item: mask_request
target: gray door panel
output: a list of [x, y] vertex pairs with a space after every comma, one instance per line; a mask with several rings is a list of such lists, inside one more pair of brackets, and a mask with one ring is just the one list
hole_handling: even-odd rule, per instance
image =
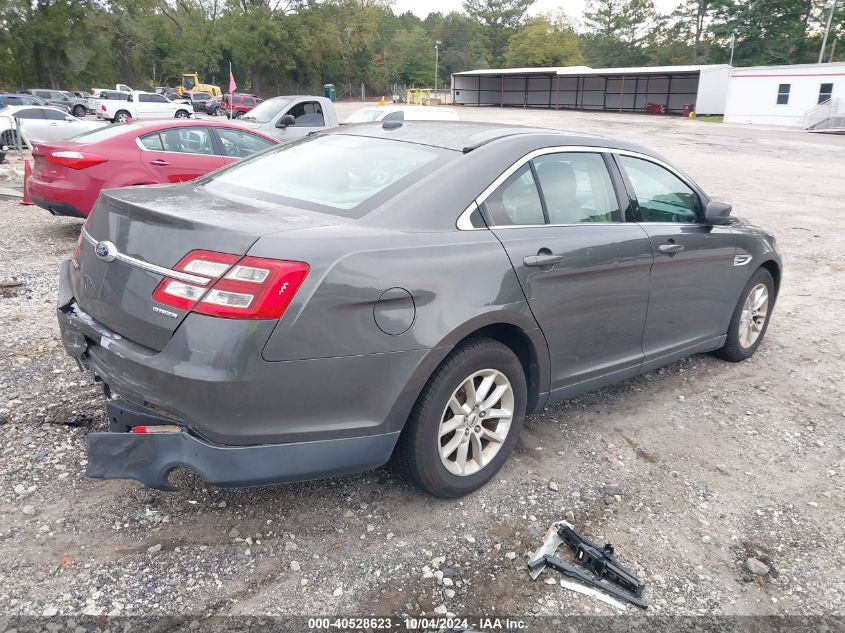
[[[639, 224], [609, 223], [560, 226], [546, 226], [492, 229], [507, 251], [537, 321], [544, 333], [549, 346], [552, 392], [614, 372], [632, 368], [635, 374], [643, 360], [641, 340], [646, 317], [649, 293], [649, 273], [653, 258], [648, 237]], [[546, 253], [562, 257], [558, 263], [548, 266], [527, 266], [525, 260]]]
[[[643, 349], [647, 360], [670, 354], [725, 334], [734, 306], [734, 299], [727, 290], [730, 286], [735, 250], [733, 236], [729, 228], [694, 224], [652, 224], [642, 223], [642, 227], [649, 235], [654, 253], [654, 261], [651, 277], [651, 293], [647, 320], [643, 338]], [[661, 252], [660, 246], [684, 247], [674, 254]]]

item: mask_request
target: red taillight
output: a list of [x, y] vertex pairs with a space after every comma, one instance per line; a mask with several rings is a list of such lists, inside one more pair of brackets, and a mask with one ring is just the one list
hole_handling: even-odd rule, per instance
[[105, 104], [101, 104], [101, 110], [104, 112], [106, 112], [106, 108]]
[[310, 270], [307, 263], [252, 257], [245, 257], [208, 251], [192, 251], [178, 262], [174, 269], [208, 278], [210, 282], [203, 285], [170, 278], [163, 279], [152, 294], [153, 300], [181, 309], [211, 316], [254, 319], [273, 319], [281, 317]]
[[107, 158], [98, 154], [75, 151], [58, 151], [46, 154], [46, 160], [72, 169], [79, 170], [106, 162]]

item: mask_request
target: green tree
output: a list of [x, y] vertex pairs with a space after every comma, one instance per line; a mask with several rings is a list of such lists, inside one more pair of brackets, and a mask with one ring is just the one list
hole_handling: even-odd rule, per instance
[[[734, 34], [736, 39], [734, 65], [758, 65], [804, 63], [817, 61], [819, 37], [809, 37], [810, 32], [820, 32], [824, 18], [823, 3], [816, 0], [748, 0], [741, 3], [732, 3], [726, 10], [726, 21], [712, 26], [711, 30], [715, 38], [724, 43]], [[724, 57], [718, 61], [728, 61]]]
[[490, 54], [491, 63], [497, 64], [503, 61], [509, 38], [523, 22], [527, 11], [536, 0], [464, 0], [463, 7], [469, 16], [483, 26]]
[[505, 57], [506, 63], [509, 67], [555, 66], [581, 65], [585, 62], [580, 50], [580, 38], [571, 27], [560, 19], [556, 19], [549, 16], [538, 16], [528, 20], [526, 24], [510, 37]]

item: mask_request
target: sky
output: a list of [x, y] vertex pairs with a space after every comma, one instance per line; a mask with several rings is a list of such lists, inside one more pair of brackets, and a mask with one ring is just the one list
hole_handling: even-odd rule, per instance
[[[395, 0], [393, 7], [394, 13], [399, 14], [410, 11], [424, 19], [429, 12], [441, 12], [445, 14], [451, 11], [460, 11], [462, 6], [462, 0]], [[534, 15], [541, 13], [556, 13], [561, 10], [574, 21], [578, 21], [586, 3], [585, 0], [537, 0], [528, 13]], [[655, 0], [655, 6], [659, 12], [670, 12], [681, 0]]]

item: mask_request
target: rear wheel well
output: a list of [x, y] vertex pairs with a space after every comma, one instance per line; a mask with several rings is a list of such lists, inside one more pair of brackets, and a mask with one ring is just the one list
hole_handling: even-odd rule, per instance
[[531, 341], [518, 326], [506, 323], [498, 323], [483, 327], [473, 332], [457, 343], [455, 347], [468, 339], [481, 336], [495, 339], [508, 347], [516, 354], [525, 372], [527, 387], [527, 394], [526, 413], [531, 413], [537, 407], [540, 392], [539, 381], [539, 366], [537, 351]]
[[773, 279], [775, 287], [775, 291], [776, 297], [779, 290], [780, 283], [781, 279], [781, 272], [780, 268], [777, 263], [773, 260], [769, 260], [761, 263], [761, 268], [765, 268], [771, 275]]

